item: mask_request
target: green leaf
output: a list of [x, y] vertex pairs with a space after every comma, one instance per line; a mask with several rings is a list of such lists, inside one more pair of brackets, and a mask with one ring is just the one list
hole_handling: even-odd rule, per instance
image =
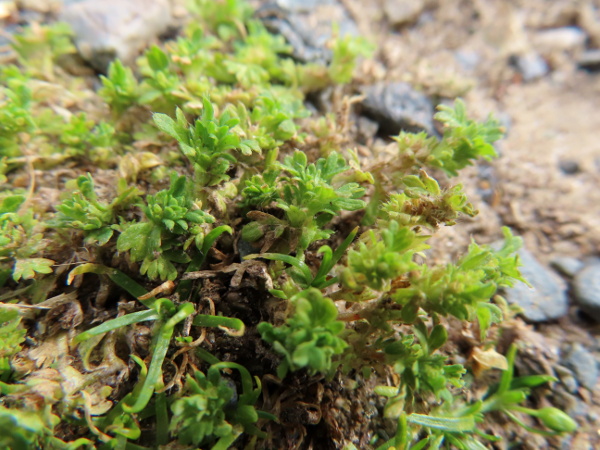
[[55, 263], [55, 261], [45, 258], [26, 258], [24, 259], [16, 259], [13, 274], [13, 278], [15, 281], [33, 279], [36, 274], [47, 274], [52, 273], [52, 267]]
[[161, 317], [155, 310], [146, 310], [132, 313], [107, 321], [98, 326], [77, 335], [74, 341], [75, 343], [82, 342], [96, 336], [101, 335], [110, 331], [136, 323], [146, 321], [157, 320]]
[[472, 432], [475, 428], [475, 421], [473, 416], [460, 417], [456, 418], [448, 417], [438, 417], [414, 413], [407, 416], [408, 423], [422, 426], [447, 432], [459, 433], [466, 432]]
[[430, 352], [432, 352], [437, 349], [444, 345], [448, 338], [448, 333], [444, 325], [436, 325], [432, 330], [429, 336], [428, 340], [428, 344]]
[[154, 122], [159, 129], [170, 136], [178, 140], [180, 139], [180, 135], [176, 129], [176, 124], [174, 120], [166, 114], [158, 113], [154, 113], [153, 118]]
[[147, 51], [146, 56], [149, 64], [153, 71], [163, 71], [167, 69], [169, 64], [169, 61], [166, 54], [158, 47], [154, 45]]

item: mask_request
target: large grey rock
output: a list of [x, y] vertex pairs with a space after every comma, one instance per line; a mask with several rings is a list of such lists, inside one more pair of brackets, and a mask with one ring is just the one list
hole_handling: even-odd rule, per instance
[[523, 310], [523, 315], [526, 320], [533, 322], [543, 322], [557, 319], [567, 314], [568, 306], [568, 300], [565, 283], [537, 261], [535, 257], [525, 249], [520, 249], [519, 254], [522, 265], [520, 269], [524, 277], [532, 286], [531, 288], [519, 281], [514, 287], [506, 289], [505, 294], [507, 300], [511, 303], [519, 305]]
[[433, 119], [434, 109], [431, 101], [426, 95], [413, 89], [411, 85], [401, 82], [386, 83], [382, 82], [364, 88], [363, 93], [366, 97], [363, 103], [365, 113], [379, 122], [381, 132], [391, 135], [397, 134], [401, 131], [416, 132], [425, 131], [433, 134]]
[[576, 274], [573, 281], [573, 285], [575, 300], [580, 308], [598, 322], [600, 322], [600, 263], [596, 262], [587, 266]]
[[292, 47], [292, 56], [299, 61], [305, 62], [328, 63], [331, 59], [333, 52], [326, 46], [333, 36], [334, 23], [338, 30], [338, 35], [342, 37], [348, 35], [356, 36], [360, 34], [357, 26], [341, 3], [336, 0], [277, 0], [263, 4], [256, 12], [257, 16], [271, 32], [282, 35]]
[[597, 362], [592, 354], [584, 347], [580, 343], [576, 343], [567, 347], [562, 359], [565, 366], [572, 370], [574, 375], [579, 383], [586, 388], [590, 390], [594, 390], [599, 374]]
[[170, 0], [86, 0], [80, 2], [68, 4], [63, 10], [60, 18], [71, 25], [75, 34], [75, 42], [81, 56], [98, 70], [105, 71], [108, 65], [113, 59], [118, 58], [127, 63], [131, 63], [140, 52], [162, 33], [168, 29], [172, 21]]

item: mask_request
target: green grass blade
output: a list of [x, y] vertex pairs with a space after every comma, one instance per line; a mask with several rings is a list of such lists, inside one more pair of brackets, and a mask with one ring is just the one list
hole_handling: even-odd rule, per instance
[[132, 313], [105, 322], [98, 326], [84, 332], [75, 337], [74, 342], [77, 343], [84, 341], [92, 337], [126, 326], [139, 322], [159, 319], [161, 317], [153, 310], [146, 310], [143, 311]]

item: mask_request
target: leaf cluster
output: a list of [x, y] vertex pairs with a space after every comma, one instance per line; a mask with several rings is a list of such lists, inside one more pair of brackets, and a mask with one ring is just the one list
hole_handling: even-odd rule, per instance
[[[185, 388], [181, 396], [171, 404], [173, 415], [169, 429], [172, 433], [177, 436], [180, 443], [186, 445], [210, 445], [216, 449], [227, 449], [243, 431], [254, 433], [258, 431], [254, 425], [258, 420], [259, 416], [254, 406], [261, 392], [261, 387], [257, 377], [257, 388], [253, 388], [252, 377], [246, 369], [238, 364], [225, 362], [211, 365], [206, 374], [196, 370], [194, 377], [188, 375]], [[242, 379], [242, 393], [238, 395], [235, 386], [232, 381], [223, 377], [219, 371], [224, 369], [235, 369], [239, 371]]]
[[272, 201], [285, 215], [285, 221], [281, 220], [269, 214], [253, 214], [258, 219], [246, 225], [242, 233], [243, 238], [251, 242], [256, 241], [271, 232], [270, 239], [280, 238], [287, 229], [290, 233], [290, 250], [294, 250], [302, 260], [304, 250], [313, 242], [328, 238], [333, 232], [324, 228], [332, 219], [343, 211], [355, 211], [365, 207], [365, 202], [361, 199], [366, 191], [356, 182], [339, 182], [336, 177], [350, 169], [343, 157], [336, 152], [309, 164], [305, 153], [297, 151], [292, 155], [287, 157], [276, 168], [261, 175], [255, 176], [246, 182], [246, 187], [242, 192], [246, 205], [256, 206], [265, 205]]
[[193, 165], [197, 182], [202, 186], [214, 186], [229, 179], [228, 170], [237, 160], [230, 150], [237, 150], [241, 153], [248, 155], [253, 152], [260, 152], [257, 142], [251, 139], [242, 139], [233, 130], [239, 122], [226, 111], [217, 118], [212, 104], [206, 97], [202, 100], [204, 106], [202, 115], [193, 125], [189, 125], [182, 111], [177, 109], [177, 122], [164, 114], [154, 114], [154, 121], [160, 129], [178, 141], [182, 152], [190, 161]]
[[[443, 405], [434, 408], [429, 414], [412, 413], [408, 414], [398, 407], [394, 413], [398, 420], [398, 427], [395, 438], [380, 446], [377, 450], [384, 450], [395, 444], [396, 448], [418, 449], [425, 448], [440, 449], [450, 445], [460, 450], [481, 449], [487, 448], [481, 441], [498, 442], [501, 438], [478, 431], [478, 424], [484, 422], [487, 414], [501, 412], [529, 432], [549, 437], [577, 430], [577, 423], [561, 410], [553, 407], [546, 407], [535, 410], [521, 406], [531, 393], [531, 389], [546, 383], [556, 381], [552, 376], [538, 375], [513, 377], [514, 363], [517, 347], [513, 344], [506, 355], [507, 367], [503, 372], [499, 383], [491, 386], [486, 394], [480, 399], [465, 404], [450, 397]], [[377, 387], [378, 393], [390, 398], [391, 404], [398, 404], [400, 396], [386, 386]], [[541, 429], [532, 427], [524, 423], [517, 415], [525, 414], [538, 419], [547, 429]]]
[[23, 208], [25, 197], [21, 195], [12, 195], [3, 198], [0, 207], [0, 262], [12, 261], [14, 264], [11, 271], [1, 266], [0, 285], [4, 284], [8, 274], [12, 273], [12, 277], [15, 281], [31, 279], [37, 274], [47, 274], [52, 272], [51, 267], [55, 261], [46, 258], [34, 257], [44, 246], [43, 235], [42, 231], [44, 227], [34, 216], [33, 210], [29, 208]]
[[498, 155], [492, 144], [502, 137], [503, 130], [498, 121], [491, 116], [484, 122], [478, 122], [467, 117], [465, 103], [458, 98], [452, 107], [444, 105], [438, 106], [439, 112], [434, 116], [443, 126], [443, 137], [439, 140], [434, 137], [428, 137], [425, 132], [416, 134], [403, 132], [393, 139], [397, 141], [400, 159], [398, 165], [402, 171], [409, 171], [414, 167], [422, 168], [428, 166], [442, 169], [448, 176], [458, 176], [458, 171], [470, 165], [478, 158], [490, 160]]
[[0, 381], [6, 382], [11, 374], [10, 358], [14, 355], [21, 349], [21, 343], [25, 340], [26, 330], [21, 324], [21, 318], [19, 314], [18, 309], [3, 305], [0, 305]]
[[332, 300], [323, 296], [319, 290], [314, 288], [310, 288], [299, 293], [291, 299], [294, 311], [283, 326], [275, 327], [267, 322], [263, 322], [258, 325], [258, 330], [265, 341], [272, 344], [275, 350], [284, 357], [277, 370], [278, 376], [283, 379], [288, 372], [306, 368], [313, 374], [317, 372], [326, 373], [333, 369], [332, 356], [341, 354], [348, 344], [338, 335], [344, 330], [344, 323], [337, 320], [338, 311]]
[[457, 185], [443, 191], [436, 180], [428, 175], [425, 171], [421, 170], [418, 175], [410, 175], [402, 178], [401, 183], [403, 187], [402, 192], [391, 195], [388, 201], [381, 208], [378, 215], [383, 220], [395, 220], [404, 225], [424, 228], [434, 231], [441, 225], [451, 226], [455, 224], [458, 217], [463, 214], [473, 217], [478, 213], [468, 201], [461, 185]]
[[202, 225], [213, 223], [215, 218], [201, 209], [201, 205], [196, 203], [192, 191], [191, 185], [185, 176], [178, 176], [174, 173], [171, 178], [171, 185], [169, 189], [162, 190], [155, 195], [148, 195], [141, 207], [146, 220], [139, 222], [131, 222], [123, 224], [117, 242], [117, 250], [121, 252], [128, 251], [132, 262], [142, 261], [140, 272], [147, 275], [150, 279], [174, 280], [178, 273], [173, 263], [186, 263], [191, 261], [191, 257], [184, 252], [193, 243], [198, 251], [202, 249], [205, 235]]
[[377, 291], [389, 291], [392, 286], [392, 282], [417, 267], [413, 260], [415, 253], [428, 247], [424, 242], [428, 237], [418, 235], [408, 227], [400, 225], [396, 220], [391, 220], [386, 224], [386, 228], [367, 231], [360, 239], [355, 248], [351, 249], [348, 254], [347, 266], [342, 273], [342, 280], [345, 287], [354, 291], [358, 291], [368, 288]]
[[510, 286], [517, 280], [524, 281], [518, 270], [519, 262], [518, 257], [511, 252], [520, 246], [520, 238], [513, 236], [508, 228], [504, 228], [505, 242], [501, 250], [495, 251], [489, 247], [471, 243], [468, 253], [459, 259], [456, 264], [449, 264], [445, 266], [430, 267], [423, 265], [413, 269], [407, 276], [407, 286], [397, 290], [391, 295], [395, 302], [411, 310], [416, 311], [421, 308], [429, 314], [450, 315], [462, 320], [472, 321], [480, 304], [487, 303], [500, 286]]
[[92, 176], [88, 173], [79, 177], [71, 183], [67, 183], [67, 187], [75, 188], [62, 203], [56, 207], [57, 213], [53, 225], [57, 227], [71, 228], [82, 230], [88, 243], [95, 243], [100, 246], [105, 245], [113, 235], [114, 231], [112, 227], [117, 221], [119, 211], [137, 200], [137, 190], [133, 187], [127, 187], [124, 179], [120, 180], [117, 187], [117, 196], [110, 203], [100, 202], [97, 197]]

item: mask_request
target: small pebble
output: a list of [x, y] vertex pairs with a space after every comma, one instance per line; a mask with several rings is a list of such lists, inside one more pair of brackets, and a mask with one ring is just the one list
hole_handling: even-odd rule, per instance
[[598, 366], [596, 361], [594, 355], [579, 343], [575, 343], [568, 347], [562, 358], [564, 365], [572, 370], [575, 377], [582, 386], [590, 390], [593, 390], [596, 384], [598, 377]]
[[531, 284], [532, 288], [521, 282], [517, 282], [514, 287], [506, 289], [505, 294], [507, 300], [511, 303], [517, 304], [522, 308], [525, 319], [532, 322], [543, 322], [557, 319], [566, 315], [568, 310], [568, 299], [564, 282], [537, 261], [533, 255], [525, 249], [520, 249], [519, 254], [522, 266], [520, 270], [526, 280]]
[[600, 263], [594, 263], [587, 266], [577, 273], [573, 281], [573, 289], [576, 302], [581, 309], [595, 320], [600, 322]]
[[569, 393], [576, 394], [579, 386], [575, 377], [572, 371], [566, 367], [561, 365], [557, 365], [553, 368], [556, 374]]
[[543, 30], [538, 32], [533, 38], [535, 46], [543, 50], [553, 51], [574, 51], [581, 47], [585, 44], [586, 34], [582, 29], [572, 26], [567, 27], [563, 27]]
[[429, 98], [422, 93], [415, 90], [409, 84], [400, 82], [392, 83], [378, 83], [364, 88], [363, 92], [366, 96], [363, 105], [366, 114], [379, 122], [379, 132], [391, 135], [397, 135], [401, 130], [412, 132], [426, 131], [429, 133], [433, 133], [433, 120], [434, 108]]
[[580, 172], [580, 167], [578, 162], [573, 160], [561, 160], [559, 163], [559, 167], [564, 174], [571, 175], [575, 174]]
[[549, 73], [549, 66], [542, 56], [534, 52], [530, 52], [523, 55], [517, 55], [510, 59], [512, 63], [521, 74], [525, 82], [533, 81], [543, 77]]
[[398, 27], [415, 23], [426, 6], [424, 0], [386, 0], [383, 5], [383, 9], [387, 18], [392, 25]]
[[596, 71], [600, 70], [600, 49], [591, 49], [585, 51], [580, 57], [578, 61], [578, 66], [583, 69], [590, 71]]
[[580, 260], [576, 258], [570, 257], [557, 257], [550, 262], [551, 266], [561, 274], [570, 278], [574, 277], [584, 266], [584, 263]]
[[465, 50], [458, 50], [453, 54], [456, 60], [465, 71], [471, 71], [475, 70], [481, 61], [481, 56], [477, 52]]

